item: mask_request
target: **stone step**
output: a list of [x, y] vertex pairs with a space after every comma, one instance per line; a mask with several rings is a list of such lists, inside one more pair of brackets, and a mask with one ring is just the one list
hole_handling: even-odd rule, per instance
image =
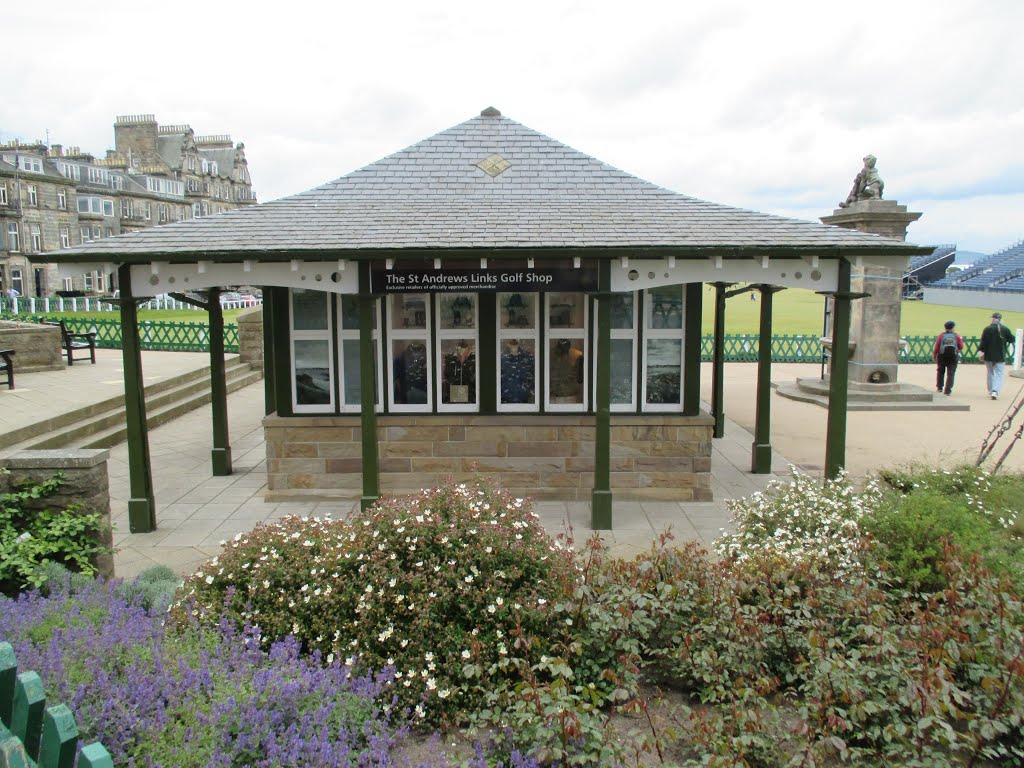
[[[10, 435], [0, 449], [7, 456], [15, 451], [65, 448], [110, 447], [126, 439], [125, 416], [125, 403], [122, 395], [11, 432], [18, 440], [12, 441]], [[152, 428], [211, 401], [209, 366], [147, 385], [145, 391], [148, 427]], [[259, 380], [262, 374], [236, 359], [225, 361], [226, 389], [230, 392]]]
[[[165, 403], [160, 407], [151, 410], [147, 400], [147, 426], [151, 429], [171, 421], [188, 412], [209, 403], [212, 397], [209, 387], [187, 397]], [[73, 442], [71, 447], [80, 448], [109, 448], [127, 440], [127, 429], [122, 415], [120, 423]], [[226, 391], [230, 393], [256, 382], [262, 378], [261, 372], [251, 371], [229, 376], [226, 381]]]
[[[60, 430], [65, 427], [123, 407], [124, 397], [119, 394], [74, 410], [63, 412], [22, 427], [14, 429], [0, 435], [0, 450], [7, 454], [9, 449], [36, 437]], [[147, 403], [150, 397], [182, 385], [187, 382], [209, 382], [210, 366], [199, 368], [184, 372], [180, 375], [145, 384]], [[235, 356], [226, 359], [226, 371], [240, 365], [245, 365]]]

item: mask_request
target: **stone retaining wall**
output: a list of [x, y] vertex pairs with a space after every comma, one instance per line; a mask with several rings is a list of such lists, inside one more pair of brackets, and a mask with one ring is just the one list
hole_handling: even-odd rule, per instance
[[[404, 495], [444, 483], [449, 476], [460, 482], [483, 475], [515, 494], [541, 500], [591, 500], [594, 466], [594, 416], [494, 416], [421, 415], [378, 417], [378, 443], [381, 492], [386, 495]], [[711, 501], [712, 418], [708, 416], [644, 415], [612, 416], [611, 483], [615, 498], [633, 500]], [[361, 430], [358, 416], [308, 417], [280, 417], [273, 415], [264, 418], [268, 463], [268, 500], [301, 499], [358, 499], [361, 495]]]
[[[59, 449], [55, 450], [25, 450], [3, 458], [0, 463], [9, 470], [9, 474], [0, 474], [0, 492], [8, 492], [25, 482], [42, 483], [60, 472], [64, 474], [64, 482], [54, 495], [28, 502], [26, 506], [29, 510], [62, 509], [72, 504], [80, 504], [85, 512], [100, 511], [102, 519], [100, 539], [102, 544], [111, 547], [113, 542], [110, 520], [110, 503], [107, 464], [110, 451], [103, 449]], [[93, 560], [99, 574], [107, 578], [114, 576], [113, 553], [98, 556]]]
[[15, 386], [19, 374], [38, 371], [59, 370], [67, 365], [62, 353], [62, 343], [59, 327], [10, 321], [0, 321], [0, 349], [12, 349], [16, 351], [13, 359], [15, 374]]

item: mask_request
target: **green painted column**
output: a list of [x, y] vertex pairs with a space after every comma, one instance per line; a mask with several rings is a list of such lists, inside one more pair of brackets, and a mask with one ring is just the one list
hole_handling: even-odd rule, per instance
[[839, 265], [838, 289], [834, 296], [831, 367], [825, 455], [825, 474], [828, 479], [835, 479], [845, 467], [845, 451], [847, 419], [849, 368], [849, 350], [851, 303], [850, 283], [851, 265], [847, 259], [840, 257]]
[[207, 290], [209, 325], [212, 425], [213, 430], [212, 469], [213, 476], [226, 476], [232, 474], [232, 462], [228, 423], [223, 312], [220, 301], [220, 287], [214, 287]]
[[262, 289], [263, 302], [262, 311], [263, 354], [265, 414], [268, 415], [276, 411], [276, 395], [275, 391], [276, 381], [276, 373], [274, 360], [275, 346], [273, 338], [273, 312], [275, 295], [272, 288], [265, 285]]
[[700, 415], [700, 381], [703, 283], [688, 283], [685, 287], [685, 314], [683, 380], [683, 414], [690, 416]]
[[130, 533], [150, 532], [156, 529], [155, 506], [148, 436], [141, 355], [141, 346], [139, 342], [137, 307], [132, 298], [130, 268], [122, 264], [118, 269], [118, 280], [121, 293], [120, 307], [125, 395], [125, 418], [127, 438], [130, 490], [128, 505]]
[[767, 474], [771, 472], [770, 415], [771, 405], [772, 309], [774, 291], [770, 286], [762, 285], [760, 289], [761, 300], [756, 393], [756, 403], [754, 441], [752, 445], [751, 472], [758, 474]]
[[724, 387], [724, 348], [725, 326], [726, 292], [726, 283], [715, 283], [715, 301], [712, 376], [711, 410], [714, 421], [713, 438], [722, 438], [725, 434]]
[[595, 462], [591, 525], [592, 530], [611, 530], [613, 513], [612, 494], [610, 486], [610, 449], [611, 347], [611, 263], [606, 260], [599, 263], [599, 288], [597, 296], [597, 326], [595, 400], [595, 437], [594, 456]]
[[359, 266], [360, 372], [362, 483], [361, 509], [366, 510], [380, 499], [378, 443], [375, 403], [376, 386], [374, 344], [372, 335], [375, 301], [370, 292], [370, 262], [361, 262]]

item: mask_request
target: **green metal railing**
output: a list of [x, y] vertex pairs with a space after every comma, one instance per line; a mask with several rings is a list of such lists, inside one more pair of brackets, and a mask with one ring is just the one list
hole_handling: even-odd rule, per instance
[[[197, 323], [158, 321], [141, 321], [139, 325], [139, 340], [143, 350], [204, 352], [209, 351], [209, 326], [205, 323]], [[77, 333], [96, 332], [96, 346], [104, 348], [122, 348], [121, 324], [119, 319], [105, 319], [34, 316], [32, 320], [36, 322], [64, 320], [69, 331]], [[225, 352], [238, 352], [238, 327], [225, 325], [224, 330]]]
[[[142, 321], [139, 328], [139, 338], [143, 349], [148, 350], [205, 352], [209, 350], [208, 327], [206, 323]], [[772, 362], [819, 363], [823, 361], [823, 349], [819, 335], [777, 335], [772, 337]], [[119, 319], [106, 320], [69, 318], [64, 317], [65, 323], [72, 332], [96, 332], [97, 346], [107, 348], [121, 348], [121, 328]], [[757, 362], [760, 345], [758, 334], [735, 334], [724, 336], [725, 362]], [[935, 338], [931, 336], [914, 336], [904, 338], [905, 345], [899, 355], [899, 363], [931, 363]], [[225, 352], [238, 352], [238, 327], [226, 325], [224, 329]], [[965, 348], [962, 358], [963, 363], [975, 363], [979, 337], [964, 337]], [[702, 338], [701, 353], [703, 362], [713, 360], [713, 337], [705, 334]], [[34, 322], [55, 321], [56, 317], [32, 316]]]
[[[73, 715], [68, 707], [63, 704], [47, 707], [42, 681], [36, 672], [30, 671], [18, 674], [15, 654], [10, 644], [3, 641], [0, 645], [0, 768], [70, 768], [74, 765], [79, 738], [79, 731]], [[113, 764], [108, 751], [98, 742], [82, 748], [77, 761], [78, 768], [112, 768]]]
[[[772, 337], [772, 362], [820, 363], [825, 357], [819, 335], [777, 335]], [[757, 362], [760, 344], [757, 334], [740, 334], [724, 336], [724, 354], [726, 362]], [[929, 336], [904, 337], [905, 345], [899, 355], [899, 363], [931, 363], [935, 337]], [[978, 338], [965, 338], [965, 348], [961, 362], [976, 362]], [[702, 337], [702, 361], [711, 361], [713, 354], [713, 337], [708, 335]]]

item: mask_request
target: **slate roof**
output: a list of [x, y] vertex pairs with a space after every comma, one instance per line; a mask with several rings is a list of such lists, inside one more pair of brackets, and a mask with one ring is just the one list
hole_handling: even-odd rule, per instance
[[[491, 110], [340, 178], [297, 195], [205, 218], [155, 227], [47, 254], [50, 261], [86, 261], [103, 257], [114, 261], [195, 260], [358, 258], [373, 255], [457, 249], [506, 253], [571, 249], [597, 251], [644, 248], [683, 256], [755, 250], [813, 252], [834, 256], [839, 248], [854, 252], [912, 256], [925, 250], [903, 242], [851, 230], [738, 209], [685, 196], [635, 177], [520, 124]], [[495, 155], [509, 166], [493, 177], [477, 165]]]

